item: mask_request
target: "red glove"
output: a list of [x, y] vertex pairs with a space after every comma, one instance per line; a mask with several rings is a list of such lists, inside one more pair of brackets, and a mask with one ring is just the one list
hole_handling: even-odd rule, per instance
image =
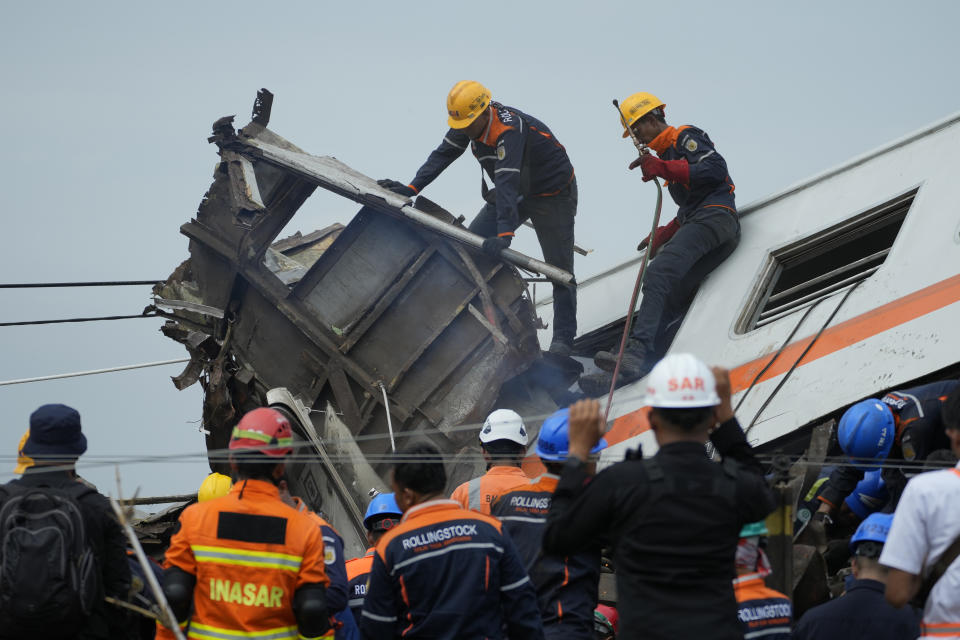
[[[675, 217], [671, 222], [664, 226], [659, 226], [653, 234], [653, 242], [650, 248], [650, 257], [653, 258], [666, 243], [674, 236], [681, 226]], [[638, 252], [650, 244], [650, 235], [640, 242], [637, 248]]]
[[645, 154], [640, 157], [638, 161], [631, 163], [630, 168], [632, 169], [639, 165], [643, 173], [643, 181], [648, 181], [657, 177], [661, 177], [670, 182], [686, 184], [689, 182], [689, 165], [686, 160], [674, 160], [664, 161], [650, 154]]

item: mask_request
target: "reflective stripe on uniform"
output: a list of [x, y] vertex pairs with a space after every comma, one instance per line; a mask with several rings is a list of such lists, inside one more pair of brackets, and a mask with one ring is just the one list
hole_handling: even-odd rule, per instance
[[509, 591], [519, 587], [526, 583], [530, 581], [528, 576], [524, 576], [524, 578], [516, 582], [501, 587], [500, 590], [506, 592], [504, 591]]
[[745, 640], [751, 640], [755, 638], [761, 637], [774, 634], [789, 635], [791, 630], [789, 625], [782, 625], [774, 627], [759, 630], [745, 633], [744, 636]]
[[357, 598], [348, 600], [348, 607], [353, 608], [362, 607], [364, 603], [365, 598]]
[[497, 518], [502, 521], [513, 521], [533, 523], [540, 524], [546, 522], [546, 517], [517, 516], [516, 516], [501, 516]]
[[521, 169], [517, 168], [501, 167], [503, 168], [499, 168], [494, 171], [495, 174], [503, 172], [515, 172], [520, 173]]
[[197, 562], [209, 562], [213, 563], [285, 570], [295, 572], [299, 571], [302, 560], [301, 556], [270, 552], [245, 550], [225, 547], [190, 545]]
[[481, 500], [482, 476], [469, 481], [468, 486], [468, 508], [472, 510], [480, 510], [482, 502]]
[[420, 554], [398, 563], [392, 568], [391, 575], [394, 575], [397, 570], [417, 562], [454, 551], [460, 551], [470, 549], [493, 549], [499, 553], [504, 553], [504, 548], [493, 543], [463, 543], [451, 545], [445, 548]]
[[289, 639], [296, 640], [298, 636], [298, 631], [296, 626], [274, 628], [260, 631], [249, 631], [225, 629], [192, 622], [188, 634], [188, 638], [197, 638], [203, 640], [229, 640], [253, 638], [259, 640], [285, 640]]
[[921, 624], [921, 635], [933, 637], [952, 637], [960, 635], [960, 622], [954, 623], [941, 623]]
[[241, 429], [235, 426], [231, 436], [233, 439], [246, 438], [269, 444], [275, 444], [278, 446], [291, 446], [293, 443], [292, 437], [284, 438], [275, 438], [261, 432]]
[[450, 138], [445, 136], [443, 140], [443, 141], [457, 149], [465, 150], [467, 148], [466, 145], [460, 145], [449, 139]]
[[363, 610], [361, 615], [376, 621], [385, 622], [396, 622], [397, 619], [396, 616], [383, 616], [372, 613], [366, 610]]

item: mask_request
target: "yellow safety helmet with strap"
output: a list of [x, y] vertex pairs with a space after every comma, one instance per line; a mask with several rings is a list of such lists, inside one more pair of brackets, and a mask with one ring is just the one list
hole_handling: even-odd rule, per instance
[[230, 477], [220, 473], [211, 473], [205, 478], [198, 491], [198, 501], [203, 502], [227, 495], [232, 487], [232, 480]]
[[[643, 92], [639, 92], [631, 95], [625, 99], [620, 104], [621, 111], [628, 127], [633, 125], [636, 121], [655, 109], [667, 106], [662, 101], [651, 93]], [[625, 129], [623, 135], [624, 138], [629, 137], [629, 132]]]
[[448, 124], [452, 129], [462, 129], [468, 126], [489, 106], [491, 99], [491, 92], [481, 84], [475, 81], [459, 81], [450, 91], [447, 98]]

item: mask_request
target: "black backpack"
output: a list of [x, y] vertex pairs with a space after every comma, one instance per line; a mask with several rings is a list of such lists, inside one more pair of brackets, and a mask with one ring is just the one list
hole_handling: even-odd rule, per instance
[[92, 610], [99, 590], [98, 575], [95, 558], [87, 539], [87, 534], [78, 499], [93, 490], [78, 483], [76, 487], [64, 490], [44, 487], [27, 488], [13, 485], [5, 486], [8, 494], [0, 507], [0, 609], [4, 631], [40, 629], [51, 637], [60, 631], [78, 631]]

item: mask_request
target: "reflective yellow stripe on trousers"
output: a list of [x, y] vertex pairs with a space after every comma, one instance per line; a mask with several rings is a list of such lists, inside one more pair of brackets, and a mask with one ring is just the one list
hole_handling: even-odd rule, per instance
[[246, 550], [227, 547], [192, 545], [191, 548], [197, 562], [209, 562], [223, 564], [276, 569], [298, 572], [303, 558], [299, 556], [271, 552]]
[[220, 628], [191, 621], [188, 634], [188, 638], [195, 638], [199, 640], [232, 640], [245, 639], [268, 640], [295, 640], [300, 637], [296, 626], [283, 627], [259, 631], [240, 631]]

